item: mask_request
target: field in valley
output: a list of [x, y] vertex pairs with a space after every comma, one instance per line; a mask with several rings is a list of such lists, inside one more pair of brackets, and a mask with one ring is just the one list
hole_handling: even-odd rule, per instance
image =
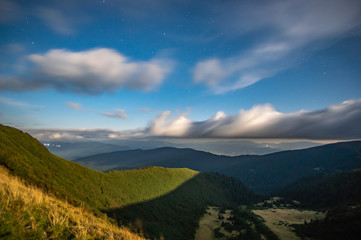
[[312, 218], [313, 220], [318, 219], [322, 219], [325, 217], [325, 213], [307, 210], [287, 209], [266, 209], [262, 210], [253, 210], [254, 213], [262, 217], [265, 221], [265, 225], [269, 228], [282, 240], [300, 240], [300, 238], [293, 232], [293, 228], [289, 225], [296, 224], [303, 224], [305, 221], [310, 222]]
[[[219, 208], [217, 207], [209, 207], [206, 214], [202, 217], [200, 221], [198, 231], [197, 229], [195, 240], [209, 240], [222, 239], [226, 239], [229, 237], [234, 237], [238, 235], [240, 233], [237, 231], [229, 232], [225, 230], [222, 226], [222, 220], [218, 219], [219, 213]], [[223, 220], [223, 222], [229, 222], [231, 221], [227, 220], [231, 215], [231, 210], [226, 210], [222, 215], [224, 219]], [[220, 233], [224, 234], [226, 236], [219, 238], [215, 238], [214, 234], [214, 230], [218, 228], [220, 228]]]

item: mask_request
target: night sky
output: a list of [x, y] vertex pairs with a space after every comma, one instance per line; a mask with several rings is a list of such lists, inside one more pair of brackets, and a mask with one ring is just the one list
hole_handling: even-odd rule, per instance
[[209, 139], [227, 138], [238, 139], [287, 139], [336, 140], [361, 139], [361, 0], [302, 0], [272, 1], [210, 0], [205, 1], [177, 0], [96, 0], [81, 1], [77, 0], [48, 1], [24, 0], [0, 0], [0, 123], [31, 131], [35, 137], [50, 140], [73, 139], [118, 139], [152, 137], [167, 137]]

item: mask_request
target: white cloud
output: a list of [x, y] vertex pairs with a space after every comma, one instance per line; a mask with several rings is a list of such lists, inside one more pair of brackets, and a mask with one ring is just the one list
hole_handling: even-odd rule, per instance
[[31, 77], [20, 77], [4, 76], [0, 77], [0, 89], [7, 90], [25, 90], [49, 88], [54, 88], [60, 90], [64, 90], [80, 92], [88, 94], [96, 94], [104, 92], [114, 92], [122, 88], [147, 91], [152, 90], [162, 83], [166, 76], [173, 69], [173, 62], [168, 59], [155, 58], [148, 61], [132, 61], [120, 53], [112, 49], [104, 48], [97, 48], [79, 52], [74, 52], [62, 49], [57, 49], [51, 50], [44, 54], [32, 54], [27, 57], [33, 64], [32, 72], [28, 74]]
[[101, 114], [108, 117], [113, 118], [128, 119], [128, 115], [126, 114], [125, 110], [121, 109], [116, 109], [115, 112], [102, 112]]
[[171, 111], [166, 111], [159, 115], [152, 123], [150, 127], [150, 132], [152, 135], [159, 136], [181, 136], [186, 135], [188, 130], [190, 127], [192, 120], [188, 119], [183, 115], [180, 116], [173, 120], [169, 120], [170, 112]]
[[25, 129], [23, 130], [29, 133], [36, 138], [42, 140], [46, 141], [55, 140], [70, 141], [85, 140], [99, 140], [120, 139], [129, 139], [139, 137], [144, 137], [145, 133], [144, 129], [140, 129], [120, 131], [113, 130], [107, 129]]
[[240, 110], [238, 114], [234, 115], [228, 115], [223, 112], [218, 112], [210, 119], [203, 121], [193, 121], [184, 115], [173, 117], [169, 111], [164, 112], [154, 119], [147, 128], [143, 128], [131, 130], [120, 131], [105, 129], [25, 129], [35, 137], [44, 140], [58, 139], [59, 140], [73, 140], [77, 139], [90, 140], [122, 139], [162, 137], [187, 138], [199, 138], [214, 139], [218, 138], [233, 139], [286, 139], [331, 140], [342, 140], [361, 139], [361, 99], [357, 100], [350, 100], [315, 111], [305, 111], [303, 110], [291, 113], [282, 113], [276, 110], [270, 104], [258, 105], [248, 110]]
[[196, 138], [268, 138], [291, 139], [356, 139], [361, 138], [361, 129], [359, 124], [361, 121], [361, 100], [349, 100], [337, 105], [333, 105], [318, 111], [302, 111], [291, 113], [282, 113], [277, 111], [269, 104], [255, 106], [249, 110], [242, 110], [236, 115], [227, 115], [223, 112], [219, 112], [213, 117], [205, 121], [199, 122], [195, 122], [187, 118], [183, 115], [173, 120], [170, 119], [170, 112], [165, 112], [160, 115], [150, 124], [149, 133], [154, 136]]
[[75, 110], [79, 110], [86, 109], [79, 103], [71, 102], [67, 102], [66, 105], [68, 107]]
[[[292, 62], [300, 56], [311, 53], [316, 49], [307, 46], [318, 43], [316, 50], [323, 47], [327, 47], [331, 39], [341, 38], [354, 28], [361, 24], [361, 2], [357, 0], [333, 0], [305, 1], [291, 0], [286, 2], [278, 0], [279, 1], [267, 1], [262, 4], [258, 2], [250, 3], [239, 3], [238, 7], [227, 5], [223, 8], [223, 19], [219, 19], [220, 24], [227, 24], [227, 29], [231, 29], [233, 35], [242, 35], [252, 31], [266, 30], [260, 42], [250, 49], [230, 58], [212, 58], [199, 61], [193, 69], [193, 78], [195, 83], [204, 83], [216, 93], [222, 93], [246, 87], [292, 66]], [[246, 6], [242, 4], [251, 4]]]

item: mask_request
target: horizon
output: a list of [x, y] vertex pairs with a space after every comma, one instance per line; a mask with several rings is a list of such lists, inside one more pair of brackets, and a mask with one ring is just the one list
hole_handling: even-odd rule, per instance
[[358, 0], [306, 1], [227, 1], [151, 1], [89, 1], [85, 4], [79, 0], [59, 2], [4, 0], [0, 2], [0, 31], [3, 36], [0, 40], [0, 123], [22, 129], [40, 140], [65, 141], [110, 141], [137, 140], [205, 143], [209, 141], [225, 141], [231, 143], [250, 141], [257, 143], [301, 141], [323, 143], [357, 140], [361, 140], [361, 53], [361, 4]]

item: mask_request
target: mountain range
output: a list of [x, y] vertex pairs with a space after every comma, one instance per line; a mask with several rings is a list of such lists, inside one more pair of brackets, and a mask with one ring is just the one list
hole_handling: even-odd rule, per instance
[[71, 141], [55, 141], [41, 140], [42, 143], [53, 153], [68, 160], [73, 160], [79, 158], [101, 153], [125, 150], [133, 150], [140, 149], [147, 150], [164, 147], [185, 148], [191, 148], [196, 150], [209, 152], [218, 155], [235, 156], [239, 155], [252, 154], [258, 155], [265, 154], [287, 150], [294, 150], [307, 148], [321, 145], [320, 143], [303, 141], [291, 142], [269, 143], [258, 143], [244, 140], [240, 141], [219, 140], [207, 141], [204, 140], [200, 141], [186, 141], [170, 139], [166, 141], [152, 139], [134, 140], [114, 140], [102, 142], [98, 141], [82, 141], [78, 139]]
[[99, 154], [74, 160], [74, 161], [90, 168], [102, 171], [106, 171], [118, 169], [135, 169], [150, 166], [159, 166], [171, 168], [188, 168], [203, 172], [217, 172], [240, 179], [247, 186], [256, 192], [262, 194], [268, 194], [293, 182], [303, 177], [310, 176], [320, 173], [327, 173], [361, 168], [361, 141], [352, 141], [325, 145], [301, 150], [292, 150], [263, 155], [245, 155], [230, 157], [232, 156], [217, 155], [206, 152], [189, 149], [182, 149], [165, 147], [156, 149], [146, 150], [130, 150]]

